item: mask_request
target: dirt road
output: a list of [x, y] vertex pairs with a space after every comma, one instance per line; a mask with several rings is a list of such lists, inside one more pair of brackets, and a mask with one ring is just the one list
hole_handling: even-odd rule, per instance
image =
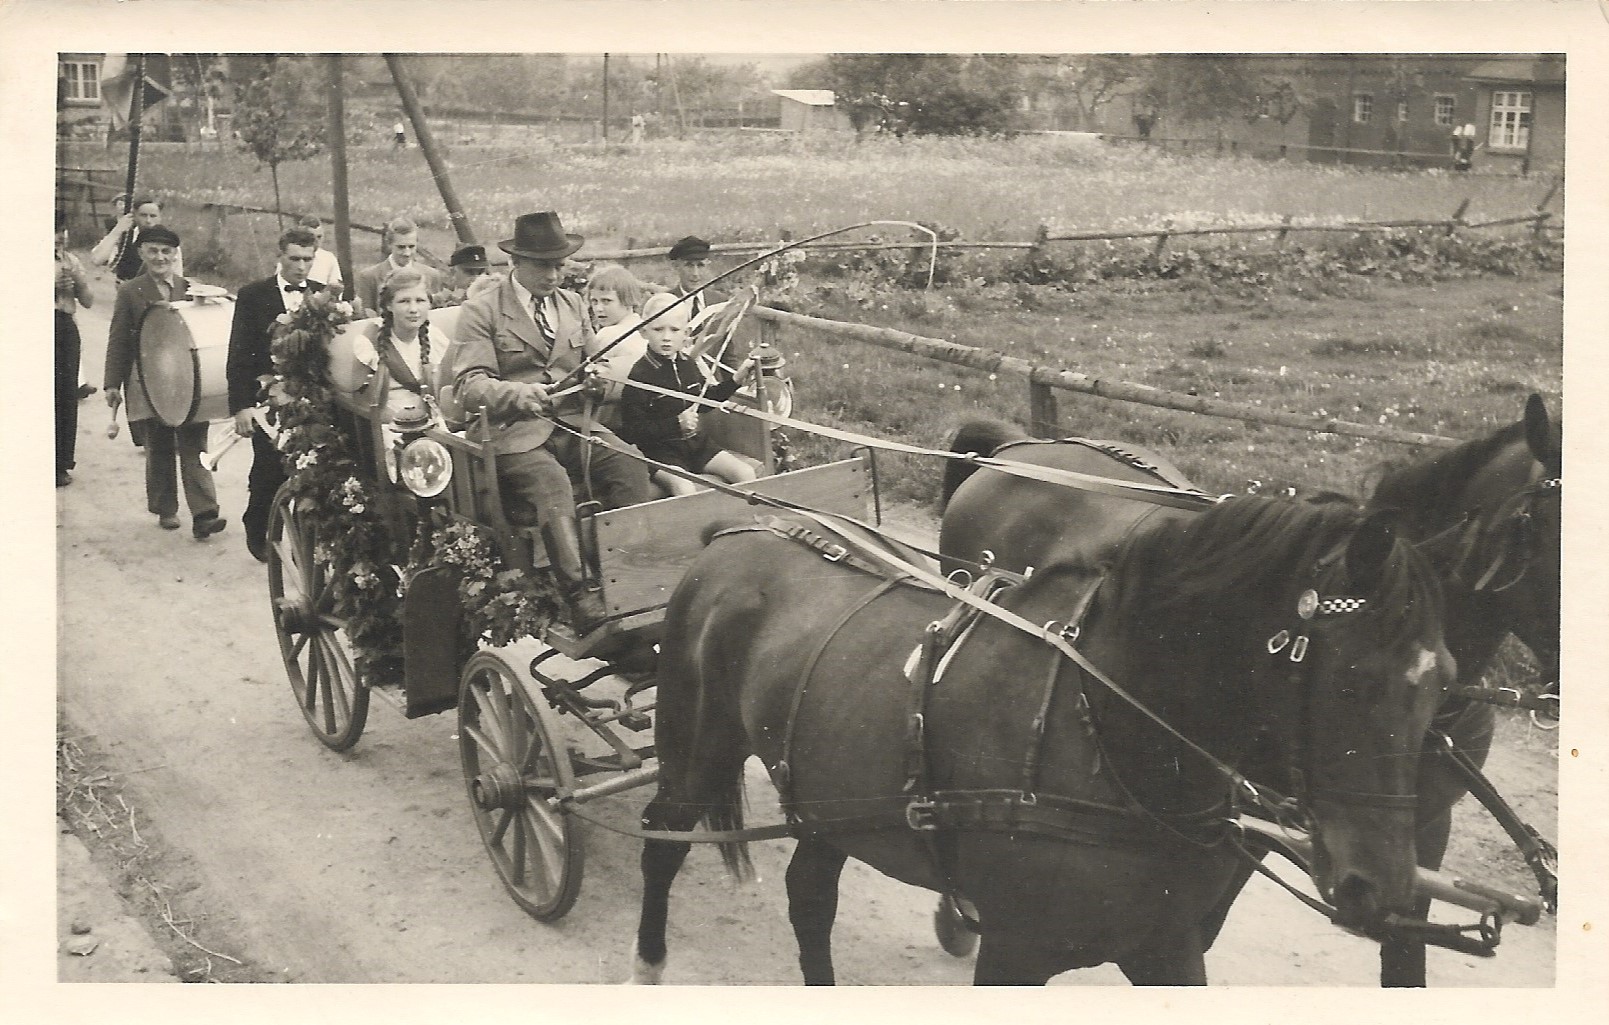
[[[160, 529], [142, 507], [140, 457], [125, 437], [105, 439], [106, 411], [98, 395], [83, 404], [76, 483], [57, 492], [61, 630], [60, 703], [68, 731], [92, 737], [125, 780], [143, 824], [167, 846], [190, 907], [203, 908], [206, 944], [253, 967], [257, 978], [302, 982], [615, 983], [625, 978], [640, 885], [635, 842], [590, 829], [584, 894], [571, 915], [556, 926], [534, 923], [505, 897], [474, 833], [457, 760], [452, 713], [411, 722], [378, 702], [362, 742], [348, 755], [331, 754], [310, 737], [291, 701], [270, 623], [263, 569], [244, 552], [239, 525], [249, 455], [243, 446], [225, 458], [217, 479], [229, 530], [207, 543]], [[738, 888], [727, 881], [713, 852], [695, 850], [673, 896], [670, 981], [689, 984], [792, 985], [798, 978], [781, 885], [788, 842], [768, 842], [754, 849], [763, 882]], [[1267, 883], [1253, 883], [1207, 963], [1213, 982], [1236, 985], [1373, 985], [1376, 948], [1338, 932]], [[970, 964], [942, 954], [932, 938], [932, 894], [908, 889], [852, 862], [846, 872], [836, 947], [841, 982], [876, 985], [960, 985], [969, 981]], [[1431, 982], [1437, 986], [1548, 986], [1553, 980], [1553, 928], [1549, 919], [1539, 928], [1510, 927], [1495, 961], [1431, 952]], [[1497, 780], [1528, 782], [1515, 796], [1544, 831], [1553, 834], [1554, 752], [1551, 740], [1516, 721], [1507, 727], [1492, 769]], [[1523, 869], [1487, 832], [1460, 852], [1460, 867], [1528, 889]], [[82, 318], [90, 379], [98, 381], [110, 295]], [[648, 795], [637, 791], [609, 800], [609, 813], [629, 823]], [[1103, 968], [1059, 978], [1069, 984], [1122, 984], [1115, 969]], [[769, 785], [755, 775], [750, 792], [756, 808], [775, 807]]]

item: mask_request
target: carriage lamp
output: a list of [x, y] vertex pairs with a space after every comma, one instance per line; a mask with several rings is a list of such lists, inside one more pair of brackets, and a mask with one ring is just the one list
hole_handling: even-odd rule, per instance
[[749, 354], [754, 363], [757, 376], [766, 380], [756, 382], [756, 391], [764, 395], [764, 407], [767, 412], [786, 417], [792, 414], [792, 383], [785, 372], [787, 364], [785, 357], [776, 347], [767, 342], [761, 342], [753, 347]]
[[447, 488], [452, 476], [452, 460], [446, 446], [432, 438], [421, 437], [414, 439], [403, 446], [399, 458], [398, 478], [411, 492], [422, 498], [432, 498], [438, 496]]
[[419, 395], [403, 389], [392, 389], [386, 400], [386, 417], [392, 430], [404, 433], [422, 431], [431, 424], [433, 417], [428, 403]]

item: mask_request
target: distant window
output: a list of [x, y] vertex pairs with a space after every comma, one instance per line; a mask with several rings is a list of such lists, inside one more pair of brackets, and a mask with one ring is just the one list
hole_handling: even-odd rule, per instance
[[1399, 122], [1407, 122], [1409, 119], [1409, 105], [1407, 100], [1398, 100], [1396, 107], [1396, 120]]
[[1373, 104], [1373, 94], [1361, 93], [1354, 95], [1354, 106], [1353, 119], [1355, 123], [1362, 124], [1368, 123], [1372, 120]]
[[61, 75], [67, 83], [66, 99], [97, 102], [100, 98], [99, 77], [99, 66], [96, 62], [64, 61], [61, 65]]
[[1456, 98], [1450, 95], [1436, 95], [1435, 100], [1434, 117], [1436, 126], [1451, 127], [1455, 124]]
[[1494, 91], [1493, 95], [1488, 145], [1494, 148], [1523, 149], [1527, 147], [1532, 110], [1532, 96], [1531, 92], [1509, 91]]

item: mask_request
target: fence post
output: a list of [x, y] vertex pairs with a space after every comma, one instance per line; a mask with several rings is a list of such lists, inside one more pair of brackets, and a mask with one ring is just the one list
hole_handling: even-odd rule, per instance
[[1275, 245], [1276, 250], [1282, 250], [1286, 244], [1290, 227], [1293, 220], [1293, 215], [1287, 214], [1282, 219], [1282, 226], [1277, 233]]
[[1153, 259], [1160, 263], [1168, 244], [1171, 225], [1173, 224], [1170, 218], [1163, 222], [1163, 230], [1158, 234], [1153, 251]]
[[213, 215], [209, 229], [207, 246], [210, 251], [217, 253], [224, 253], [223, 238], [228, 212], [227, 207], [220, 205], [214, 205], [211, 211]]
[[1054, 389], [1048, 385], [1030, 378], [1029, 383], [1029, 395], [1030, 433], [1036, 437], [1047, 438], [1055, 438], [1060, 436], [1058, 400]]
[[1447, 234], [1452, 235], [1465, 223], [1464, 218], [1465, 213], [1471, 202], [1470, 198], [1465, 198], [1455, 211], [1448, 225]]

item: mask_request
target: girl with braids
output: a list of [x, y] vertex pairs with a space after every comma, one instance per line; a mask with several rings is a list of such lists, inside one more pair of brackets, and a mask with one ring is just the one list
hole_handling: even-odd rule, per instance
[[353, 355], [370, 370], [378, 371], [383, 362], [393, 388], [400, 387], [421, 397], [429, 392], [444, 344], [432, 345], [428, 320], [430, 305], [427, 279], [420, 272], [406, 268], [393, 272], [380, 287], [378, 298], [380, 321], [375, 336], [371, 339], [366, 331], [354, 342]]

